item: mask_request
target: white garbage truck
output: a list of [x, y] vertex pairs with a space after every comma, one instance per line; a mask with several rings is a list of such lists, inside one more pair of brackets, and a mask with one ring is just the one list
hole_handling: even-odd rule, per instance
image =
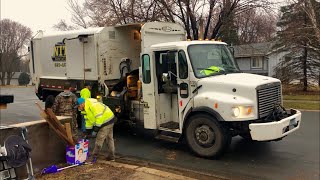
[[154, 130], [156, 138], [177, 142], [184, 139], [195, 154], [204, 157], [217, 157], [224, 153], [231, 142], [232, 137], [239, 135], [250, 140], [263, 141], [279, 140], [300, 128], [301, 120], [301, 113], [297, 110], [292, 109], [287, 111], [282, 108], [282, 93], [280, 80], [274, 78], [241, 72], [231, 52], [226, 43], [214, 40], [192, 41], [186, 39], [184, 28], [180, 24], [161, 22], [150, 22], [141, 24], [131, 24], [119, 26], [60, 32], [51, 34], [40, 31], [31, 41], [30, 48], [31, 61], [30, 66], [32, 79], [37, 96], [43, 100], [49, 95], [55, 95], [63, 90], [64, 81], [70, 81], [76, 93], [83, 88], [84, 82], [92, 83], [92, 95], [99, 98], [114, 111], [120, 121], [128, 121], [138, 126], [140, 125], [146, 129]]

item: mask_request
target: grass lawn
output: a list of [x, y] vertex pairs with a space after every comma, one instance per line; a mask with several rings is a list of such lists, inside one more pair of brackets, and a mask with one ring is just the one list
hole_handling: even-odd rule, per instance
[[312, 86], [308, 87], [308, 91], [303, 91], [303, 86], [301, 85], [283, 85], [283, 90], [282, 88], [283, 96], [283, 103], [285, 108], [305, 109], [306, 110], [320, 110], [320, 87], [318, 86]]
[[284, 95], [283, 98], [283, 103], [285, 108], [303, 109], [308, 110], [320, 110], [320, 95]]
[[314, 101], [320, 101], [320, 95], [284, 95], [283, 98], [283, 100], [299, 100]]
[[314, 102], [306, 101], [285, 101], [284, 99], [283, 104], [286, 109], [292, 108], [297, 109], [314, 110], [320, 110], [320, 101], [312, 101]]

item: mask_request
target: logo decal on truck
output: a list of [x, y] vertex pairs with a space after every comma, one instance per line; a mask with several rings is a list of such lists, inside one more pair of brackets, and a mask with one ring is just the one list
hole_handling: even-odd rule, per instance
[[171, 32], [172, 30], [172, 28], [168, 26], [164, 26], [163, 28], [162, 26], [162, 30], [166, 32]]
[[66, 48], [64, 43], [60, 42], [59, 42], [55, 44], [54, 50], [52, 58], [53, 61], [66, 61]]

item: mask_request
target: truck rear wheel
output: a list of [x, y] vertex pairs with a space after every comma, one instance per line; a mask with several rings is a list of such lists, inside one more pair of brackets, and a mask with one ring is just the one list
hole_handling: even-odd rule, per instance
[[231, 142], [231, 137], [229, 133], [214, 117], [204, 114], [197, 114], [199, 115], [192, 116], [186, 128], [186, 132], [185, 134], [187, 142], [192, 151], [198, 155], [204, 157], [209, 157], [216, 158], [222, 155]]

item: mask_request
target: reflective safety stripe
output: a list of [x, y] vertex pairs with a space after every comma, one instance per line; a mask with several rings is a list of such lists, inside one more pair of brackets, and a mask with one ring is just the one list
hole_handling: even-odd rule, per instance
[[103, 115], [106, 110], [107, 107], [104, 105], [104, 109], [102, 113], [97, 114], [95, 117], [96, 118]]
[[88, 114], [84, 111], [81, 111], [82, 116], [83, 115], [84, 115]]
[[114, 118], [114, 114], [113, 116], [103, 122], [101, 123], [103, 124], [95, 124], [95, 126], [99, 127], [106, 123], [107, 122], [113, 119]]

